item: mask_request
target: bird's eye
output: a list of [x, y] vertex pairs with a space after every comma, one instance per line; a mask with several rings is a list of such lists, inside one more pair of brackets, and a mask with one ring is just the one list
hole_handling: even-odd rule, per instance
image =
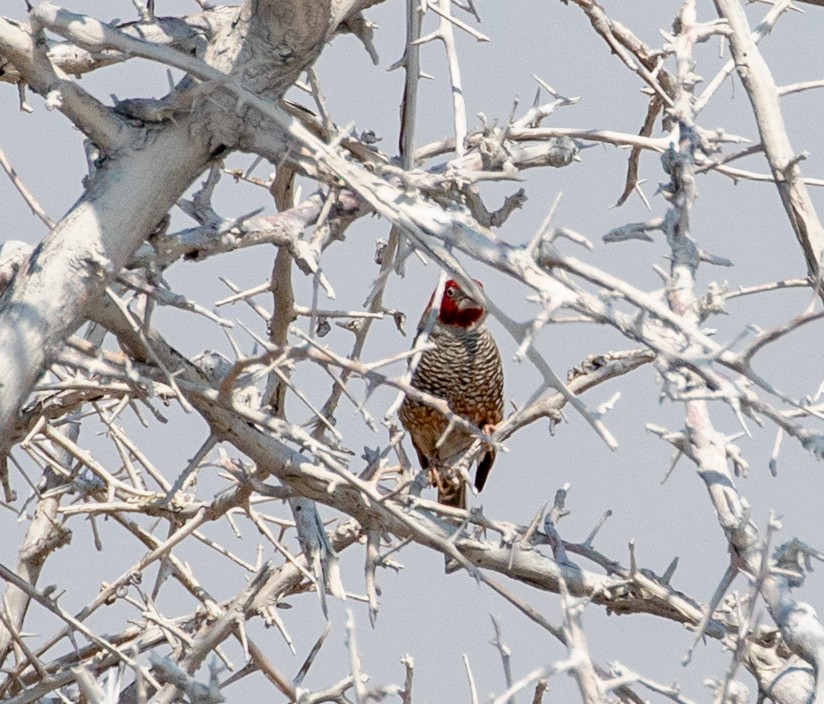
[[446, 289], [445, 294], [448, 298], [453, 298], [455, 294], [455, 289], [451, 287], [450, 287]]

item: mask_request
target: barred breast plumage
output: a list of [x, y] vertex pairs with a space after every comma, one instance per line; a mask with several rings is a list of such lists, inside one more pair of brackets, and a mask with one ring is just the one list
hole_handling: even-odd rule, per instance
[[[483, 431], [487, 431], [503, 419], [503, 372], [500, 355], [494, 339], [484, 324], [486, 313], [481, 303], [465, 293], [454, 280], [446, 283], [437, 319], [428, 338], [436, 347], [423, 352], [410, 384], [415, 388], [445, 400], [453, 412], [463, 417]], [[400, 420], [410, 435], [422, 468], [430, 470], [430, 478], [438, 487], [438, 499], [441, 503], [462, 507], [466, 504], [464, 483], [445, 462], [472, 445], [475, 436], [455, 426], [441, 439], [449, 426], [446, 418], [430, 406], [408, 397], [402, 403], [399, 413]], [[474, 486], [481, 491], [495, 459], [495, 450], [489, 446], [479, 457]]]

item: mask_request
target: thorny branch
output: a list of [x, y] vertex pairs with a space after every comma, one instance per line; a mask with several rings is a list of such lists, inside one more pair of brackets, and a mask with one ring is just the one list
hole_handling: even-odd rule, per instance
[[[363, 543], [364, 600], [373, 626], [380, 611], [382, 568], [401, 569], [397, 558], [411, 543], [438, 552], [559, 640], [568, 657], [518, 675], [497, 619], [492, 620], [505, 675], [496, 702], [509, 702], [527, 686], [539, 702], [553, 675], [573, 673], [584, 701], [602, 701], [606, 692], [639, 703], [634, 684], [686, 703], [677, 687], [663, 686], [620, 665], [601, 667], [589, 655], [580, 615], [587, 604], [620, 614], [649, 613], [720, 641], [734, 653], [727, 680], [717, 680], [720, 698], [745, 691], [731, 676], [742, 663], [754, 674], [761, 694], [786, 703], [824, 699], [824, 630], [812, 610], [792, 593], [821, 554], [795, 539], [771, 554], [729, 472], [749, 467], [736, 444], [713, 427], [712, 408], [724, 403], [748, 433], [747, 420], [768, 421], [820, 459], [824, 456], [824, 406], [814, 392], [796, 397], [753, 369], [753, 358], [805, 326], [821, 325], [817, 303], [768, 330], [724, 340], [701, 327], [738, 297], [803, 286], [820, 288], [821, 227], [805, 188], [824, 181], [803, 176], [780, 117], [779, 96], [817, 83], [778, 90], [757, 47], [791, 4], [777, 1], [753, 33], [737, 0], [715, 0], [722, 21], [698, 22], [696, 3], [685, 0], [661, 48], [650, 47], [592, 0], [573, 0], [618, 60], [645, 84], [648, 95], [639, 135], [606, 129], [541, 126], [558, 108], [575, 106], [541, 79], [534, 106], [500, 125], [484, 117], [469, 127], [456, 32], [487, 42], [488, 38], [453, 12], [462, 8], [477, 17], [473, 3], [409, 1], [407, 19], [399, 154], [383, 154], [371, 136], [337, 128], [314, 71], [307, 77], [320, 117], [289, 102], [273, 103], [203, 59], [246, 10], [218, 8], [179, 18], [156, 17], [153, 3], [134, 2], [140, 20], [111, 26], [42, 3], [24, 23], [0, 18], [0, 81], [17, 84], [25, 110], [25, 82], [65, 113], [99, 148], [142, 148], [146, 132], [188, 120], [198, 104], [215, 104], [257, 124], [242, 147], [274, 162], [273, 179], [235, 178], [268, 188], [279, 212], [218, 214], [211, 205], [223, 165], [215, 162], [196, 197], [178, 204], [195, 226], [168, 233], [168, 218], [139, 246], [86, 317], [96, 325], [85, 337], [66, 337], [8, 434], [11, 449], [0, 467], [7, 511], [29, 522], [14, 571], [0, 563], [0, 577], [9, 584], [0, 609], [0, 697], [10, 702], [34, 702], [54, 692], [108, 702], [96, 678], [130, 669], [139, 702], [222, 702], [221, 689], [257, 670], [292, 702], [365, 701], [391, 696], [412, 702], [413, 659], [404, 656], [404, 686], [369, 683], [358, 647], [354, 610], [347, 621], [350, 673], [321, 691], [302, 687], [328, 632], [327, 627], [292, 681], [247, 634], [247, 623], [259, 618], [295, 648], [282, 607], [302, 592], [315, 591], [328, 617], [327, 597], [352, 598], [337, 561]], [[655, 366], [663, 398], [684, 404], [684, 429], [649, 428], [696, 465], [733, 558], [709, 607], [672, 586], [673, 567], [660, 576], [637, 565], [633, 550], [628, 567], [593, 548], [595, 533], [579, 544], [562, 539], [567, 485], [540, 529], [543, 508], [528, 527], [479, 510], [450, 509], [421, 497], [394, 418], [388, 413], [384, 443], [373, 450], [336, 423], [348, 401], [365, 428], [377, 429], [385, 391], [415, 396], [478, 437], [463, 462], [487, 444], [518, 443], [523, 429], [544, 417], [556, 429], [568, 404], [612, 447], [618, 445], [607, 424], [613, 400], [590, 409], [583, 396], [647, 365]], [[406, 314], [387, 303], [411, 252], [432, 260], [451, 275], [471, 284], [462, 262], [473, 259], [508, 277], [527, 320], [515, 320], [499, 296], [488, 307], [541, 377], [525, 401], [487, 437], [451, 411], [442, 400], [413, 389], [404, 370], [408, 340], [386, 352], [384, 320], [403, 332]], [[646, 222], [610, 226], [609, 243], [663, 235], [671, 254], [664, 290], [650, 292], [568, 252], [558, 240], [589, 241], [548, 218], [525, 246], [505, 236], [509, 218], [527, 203], [524, 188], [509, 195], [498, 211], [484, 203], [484, 182], [522, 180], [525, 169], [569, 166], [588, 142], [632, 149], [622, 201], [640, 185], [641, 152], [659, 154], [669, 182], [660, 190], [670, 209]], [[698, 174], [774, 182], [808, 263], [810, 278], [732, 287], [712, 281], [702, 296], [696, 274], [702, 263], [729, 264], [699, 248], [693, 226]], [[245, 302], [264, 322], [259, 329], [235, 320], [256, 346], [250, 354], [231, 336], [235, 360], [208, 350], [189, 358], [169, 345], [154, 316], [155, 305], [170, 305], [226, 328], [234, 322], [171, 290], [163, 273], [181, 261], [196, 263], [240, 249], [277, 247], [269, 281], [218, 302], [223, 306]], [[73, 615], [52, 587], [37, 587], [42, 564], [71, 540], [86, 519], [98, 550], [117, 526], [142, 552]], [[700, 126], [697, 117], [733, 68], [727, 66], [696, 99], [696, 45], [715, 35], [728, 42], [758, 122], [759, 144], [721, 156], [724, 146], [744, 138]], [[388, 241], [376, 248], [377, 272], [364, 305], [331, 309], [320, 304], [338, 283], [327, 273], [325, 255], [344, 251], [344, 238], [375, 213], [388, 221]], [[186, 78], [159, 101], [125, 99], [111, 110], [68, 78], [138, 57], [187, 72]], [[570, 312], [587, 325], [607, 326], [632, 343], [633, 350], [592, 354], [563, 380], [550, 366], [541, 335]], [[209, 431], [175, 479], [134, 438], [135, 421], [155, 429], [178, 411], [175, 404], [198, 415]], [[419, 145], [420, 56], [431, 39], [442, 42], [451, 100], [450, 139]], [[210, 595], [209, 567], [184, 561], [180, 548], [197, 542], [221, 563], [246, 574], [248, 582], [227, 600]], [[563, 595], [563, 628], [491, 578], [494, 571], [530, 587]], [[373, 3], [339, 2], [333, 30], [354, 32], [373, 55], [372, 26], [361, 12]], [[32, 247], [12, 240], [0, 249], [0, 290], [11, 286], [32, 257]], [[250, 527], [276, 550], [278, 565], [231, 548], [226, 534], [244, 535]], [[229, 662], [221, 646], [232, 639], [241, 648], [246, 666], [221, 684], [215, 658], [204, 681], [197, 669], [214, 657]], [[157, 604], [169, 577], [193, 599], [189, 613], [171, 618]], [[116, 604], [130, 611], [131, 624], [102, 637], [86, 621]], [[27, 616], [40, 607], [63, 622], [56, 632], [31, 642], [26, 633]], [[1, 164], [25, 203], [50, 228], [55, 225], [1, 151]], [[730, 161], [764, 152], [770, 173], [734, 168]], [[752, 592], [745, 604], [726, 593], [737, 573], [751, 580]], [[293, 189], [296, 173], [317, 181], [317, 191], [298, 202]], [[756, 624], [754, 603], [760, 594], [775, 625]], [[355, 336], [348, 348], [329, 332], [331, 323]], [[155, 563], [158, 572], [150, 595], [140, 582]], [[287, 135], [288, 149], [273, 146], [273, 133]], [[421, 37], [423, 20], [436, 20], [436, 31]], [[209, 497], [199, 486], [215, 480], [220, 490]], [[299, 293], [298, 276], [306, 277], [311, 297]], [[466, 657], [472, 700], [477, 701], [474, 678]], [[150, 651], [151, 671], [134, 658]], [[20, 507], [11, 485], [30, 498]], [[652, 136], [660, 114], [666, 134]], [[106, 435], [105, 450], [88, 431]], [[272, 311], [257, 299], [271, 293]], [[314, 389], [332, 382], [324, 399]], [[68, 656], [52, 652], [69, 641]], [[102, 343], [108, 333], [120, 349]]]

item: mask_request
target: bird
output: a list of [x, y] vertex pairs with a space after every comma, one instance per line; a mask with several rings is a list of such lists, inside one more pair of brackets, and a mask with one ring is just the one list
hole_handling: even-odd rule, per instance
[[[500, 353], [493, 337], [485, 324], [487, 312], [482, 302], [465, 291], [453, 278], [445, 283], [435, 320], [428, 338], [435, 345], [423, 352], [411, 380], [411, 387], [445, 400], [452, 412], [462, 417], [487, 434], [502, 420], [504, 376]], [[450, 428], [448, 420], [436, 408], [406, 395], [399, 409], [399, 420], [410, 436], [422, 469], [429, 472], [429, 481], [438, 487], [438, 502], [453, 507], [466, 508], [466, 487], [462, 478], [447, 461], [469, 448], [475, 440], [475, 435], [455, 425]], [[478, 460], [474, 485], [478, 491], [482, 491], [497, 454], [492, 446], [486, 446]], [[421, 319], [418, 329], [418, 337], [422, 333], [435, 301], [436, 289]], [[482, 289], [481, 282], [474, 280], [478, 288]]]

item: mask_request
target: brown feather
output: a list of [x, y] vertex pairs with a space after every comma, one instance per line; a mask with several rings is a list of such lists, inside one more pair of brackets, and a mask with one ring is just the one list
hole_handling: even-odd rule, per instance
[[[446, 284], [436, 321], [428, 339], [436, 346], [423, 353], [411, 381], [413, 387], [445, 400], [453, 412], [465, 418], [479, 429], [497, 425], [503, 418], [503, 373], [500, 355], [494, 340], [484, 324], [485, 311], [481, 305], [462, 291], [454, 280]], [[447, 419], [429, 405], [406, 397], [399, 411], [399, 419], [410, 435], [423, 469], [431, 468], [445, 481], [436, 481], [439, 487], [438, 500], [443, 504], [466, 507], [466, 489], [462, 481], [455, 482], [453, 470], [444, 461], [470, 448], [476, 436], [454, 426], [444, 438], [448, 425]], [[495, 459], [495, 451], [487, 450], [479, 459], [475, 485], [479, 490], [483, 488]], [[421, 320], [423, 325], [427, 317], [426, 312]]]

